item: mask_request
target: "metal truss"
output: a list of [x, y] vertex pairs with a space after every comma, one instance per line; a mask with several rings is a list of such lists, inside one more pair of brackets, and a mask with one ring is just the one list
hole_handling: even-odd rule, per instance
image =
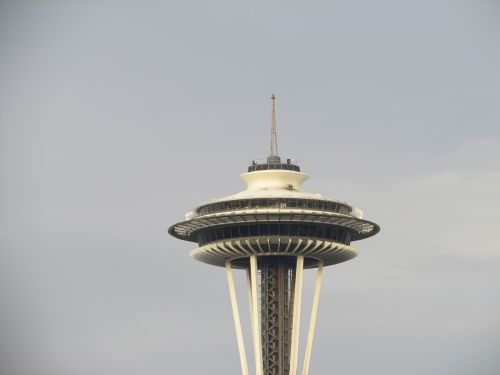
[[259, 262], [261, 295], [260, 294], [261, 308], [261, 326], [264, 375], [279, 375], [288, 374], [290, 365], [290, 344], [293, 316], [293, 287], [295, 262], [285, 257], [262, 257]]
[[[290, 257], [258, 257], [252, 254], [249, 258], [249, 265], [247, 269], [247, 282], [254, 353], [256, 375], [297, 375], [298, 369], [297, 365], [301, 304], [302, 285], [304, 265], [304, 256]], [[231, 262], [226, 261], [226, 270], [242, 371], [243, 375], [250, 375], [245, 349], [243, 336], [236, 295]], [[318, 264], [311, 316], [303, 364], [302, 375], [308, 375], [321, 284], [323, 271], [323, 263]]]

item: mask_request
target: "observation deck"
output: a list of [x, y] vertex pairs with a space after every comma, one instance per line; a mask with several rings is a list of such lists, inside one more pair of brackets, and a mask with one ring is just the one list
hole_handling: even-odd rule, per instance
[[363, 219], [363, 212], [346, 203], [326, 198], [320, 195], [303, 191], [300, 185], [309, 177], [300, 171], [300, 166], [288, 158], [284, 164], [279, 157], [268, 157], [265, 163], [252, 162], [248, 172], [239, 177], [247, 184], [247, 189], [237, 194], [200, 205], [186, 215], [186, 220], [173, 225], [169, 230], [170, 234], [180, 239], [197, 243], [198, 247], [191, 252], [191, 256], [200, 261], [219, 266], [224, 266], [226, 261], [235, 261], [234, 265], [245, 264], [249, 255], [270, 256], [292, 256], [303, 255], [305, 259], [305, 267], [316, 267], [321, 261], [325, 266], [343, 262], [357, 256], [357, 250], [350, 245], [352, 241], [360, 240], [375, 235], [379, 230], [378, 224]]
[[300, 172], [300, 168], [295, 160], [288, 158], [283, 163], [279, 156], [270, 156], [265, 159], [257, 159], [253, 160], [251, 164], [248, 168], [248, 172], [263, 170], [290, 170]]

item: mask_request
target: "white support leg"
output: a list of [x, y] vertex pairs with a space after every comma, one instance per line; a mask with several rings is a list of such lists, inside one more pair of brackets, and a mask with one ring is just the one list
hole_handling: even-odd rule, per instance
[[322, 281], [323, 273], [323, 263], [324, 262], [320, 261], [317, 272], [316, 277], [315, 287], [312, 308], [309, 329], [307, 341], [304, 358], [303, 369], [302, 375], [308, 375], [312, 349], [313, 340], [319, 301], [320, 290]]
[[254, 326], [253, 317], [254, 319], [253, 312], [253, 304], [252, 291], [251, 272], [249, 267], [246, 271], [247, 281], [248, 302], [249, 306], [250, 314], [250, 321], [251, 327], [252, 341], [253, 343], [255, 339], [254, 337], [253, 324]]
[[[248, 306], [250, 309], [250, 327], [253, 327], [253, 308], [252, 287], [252, 279], [250, 275], [250, 269], [248, 268], [246, 273], [247, 275], [247, 280], [248, 300]], [[254, 339], [255, 341], [254, 335], [253, 328], [252, 331], [252, 343]], [[261, 325], [260, 319], [259, 322], [259, 332], [261, 332], [261, 328], [260, 323]]]
[[238, 307], [234, 281], [231, 264], [230, 261], [226, 261], [226, 270], [228, 283], [231, 302], [232, 309], [237, 340], [239, 352], [241, 367], [242, 371], [242, 375], [249, 375], [247, 359], [245, 350], [242, 330]]
[[260, 332], [260, 320], [258, 299], [257, 280], [257, 256], [253, 254], [250, 258], [250, 270], [251, 288], [252, 306], [251, 304], [252, 312], [252, 327], [254, 347], [255, 364], [256, 370], [256, 375], [263, 375], [262, 347], [262, 342]]
[[298, 256], [297, 261], [295, 279], [294, 297], [293, 306], [293, 317], [291, 339], [290, 371], [289, 374], [292, 375], [296, 375], [297, 373], [298, 344], [299, 340], [300, 317], [301, 303], [302, 284], [303, 276], [303, 270], [304, 256]]

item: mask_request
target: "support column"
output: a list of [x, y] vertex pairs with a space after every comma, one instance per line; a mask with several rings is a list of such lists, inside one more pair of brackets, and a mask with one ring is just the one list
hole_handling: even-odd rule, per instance
[[303, 369], [302, 375], [308, 375], [311, 356], [314, 333], [317, 315], [319, 299], [320, 290], [322, 281], [323, 273], [323, 263], [324, 262], [320, 261], [317, 272], [316, 277], [315, 287], [312, 308], [307, 341], [304, 358]]
[[256, 375], [263, 375], [262, 347], [262, 343], [260, 331], [260, 314], [258, 300], [257, 277], [257, 255], [250, 255], [250, 269], [251, 289], [252, 311], [252, 329], [254, 345], [254, 353], [255, 359]]
[[242, 330], [238, 307], [234, 281], [231, 264], [230, 261], [226, 261], [226, 270], [229, 289], [230, 296], [233, 315], [235, 327], [238, 346], [241, 366], [242, 371], [242, 375], [249, 375], [247, 359], [245, 350]]
[[302, 286], [303, 274], [304, 256], [298, 256], [297, 259], [295, 279], [294, 297], [293, 310], [293, 318], [292, 329], [291, 342], [290, 375], [296, 375], [297, 373], [298, 344], [299, 340], [300, 316]]
[[253, 321], [254, 317], [253, 312], [253, 306], [252, 289], [251, 274], [250, 267], [246, 269], [247, 283], [247, 288], [248, 300], [250, 321], [252, 340], [252, 344], [255, 340], [253, 328], [254, 323]]

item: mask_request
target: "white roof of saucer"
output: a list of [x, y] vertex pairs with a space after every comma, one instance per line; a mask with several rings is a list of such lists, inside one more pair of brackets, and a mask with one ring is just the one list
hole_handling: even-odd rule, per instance
[[[320, 194], [302, 191], [301, 184], [310, 177], [306, 174], [299, 172], [287, 170], [262, 170], [241, 174], [240, 179], [247, 185], [247, 189], [236, 194], [221, 198], [211, 200], [205, 204], [227, 201], [242, 199], [275, 198], [308, 199], [327, 200], [345, 204], [347, 203], [328, 198]], [[362, 218], [362, 211], [353, 207], [354, 216]]]
[[328, 199], [320, 194], [312, 193], [303, 191], [300, 185], [310, 177], [300, 172], [285, 170], [263, 170], [246, 173], [240, 175], [240, 179], [247, 185], [247, 189], [236, 194], [217, 199], [211, 200], [210, 203], [238, 199], [261, 198], [290, 198], [313, 199]]

